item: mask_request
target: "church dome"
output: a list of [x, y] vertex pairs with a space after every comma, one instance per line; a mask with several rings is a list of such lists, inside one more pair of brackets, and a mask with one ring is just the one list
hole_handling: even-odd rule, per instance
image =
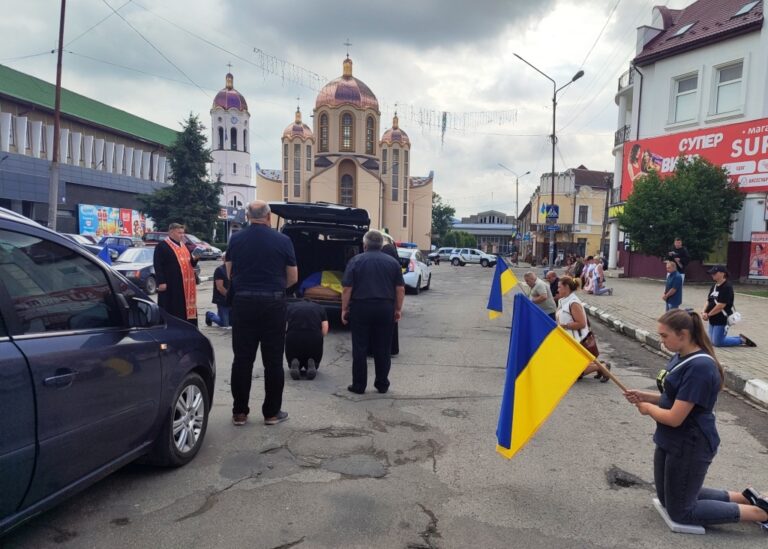
[[344, 60], [343, 67], [343, 76], [329, 82], [320, 91], [316, 100], [316, 108], [325, 107], [337, 107], [343, 105], [349, 105], [361, 109], [370, 108], [378, 111], [379, 107], [378, 100], [368, 86], [360, 80], [352, 76], [352, 60], [348, 57]]
[[299, 109], [297, 109], [294, 123], [293, 123], [286, 127], [283, 133], [283, 138], [290, 138], [298, 137], [302, 139], [302, 140], [314, 138], [312, 130], [307, 125], [302, 123], [301, 113]]
[[404, 146], [410, 145], [410, 141], [406, 132], [399, 128], [399, 120], [396, 114], [394, 114], [392, 128], [386, 130], [381, 139], [381, 144], [389, 144], [398, 143]]
[[213, 101], [212, 110], [219, 108], [226, 110], [233, 109], [247, 112], [248, 110], [247, 104], [245, 99], [233, 86], [233, 75], [227, 72], [225, 88], [218, 92]]

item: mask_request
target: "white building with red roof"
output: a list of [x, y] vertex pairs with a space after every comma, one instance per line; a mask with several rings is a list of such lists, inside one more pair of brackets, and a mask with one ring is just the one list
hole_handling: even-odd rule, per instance
[[[619, 108], [618, 125], [613, 152], [615, 158], [614, 185], [610, 214], [614, 217], [632, 191], [634, 181], [650, 170], [655, 170], [663, 176], [672, 172], [679, 155], [699, 155], [726, 169], [735, 185], [745, 194], [745, 202], [728, 240], [703, 263], [725, 263], [735, 278], [749, 277], [749, 256], [754, 233], [766, 233], [766, 193], [768, 189], [768, 69], [768, 34], [764, 28], [763, 2], [743, 0], [699, 0], [676, 11], [662, 6], [653, 7], [651, 24], [638, 29], [636, 54], [628, 71], [621, 76], [615, 100]], [[629, 276], [661, 275], [663, 268], [658, 258], [641, 261], [633, 255]], [[614, 268], [621, 259], [618, 246], [624, 239], [614, 218], [610, 226], [609, 265]], [[704, 268], [694, 266], [692, 275], [702, 275]]]

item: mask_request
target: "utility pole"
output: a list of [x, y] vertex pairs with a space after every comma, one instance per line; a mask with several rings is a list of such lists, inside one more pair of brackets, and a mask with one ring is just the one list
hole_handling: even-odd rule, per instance
[[62, 66], [63, 40], [65, 16], [66, 0], [61, 0], [61, 5], [59, 34], [57, 56], [57, 69], [55, 95], [54, 120], [54, 131], [52, 153], [52, 159], [50, 177], [48, 206], [48, 227], [56, 231], [59, 181], [60, 118], [61, 104], [61, 84]]

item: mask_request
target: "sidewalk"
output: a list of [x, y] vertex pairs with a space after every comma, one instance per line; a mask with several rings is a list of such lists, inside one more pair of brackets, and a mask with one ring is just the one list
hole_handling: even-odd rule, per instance
[[[586, 305], [588, 315], [617, 331], [659, 350], [663, 350], [656, 331], [656, 319], [665, 312], [665, 304], [661, 297], [664, 291], [664, 281], [627, 278], [613, 278], [608, 275], [605, 285], [614, 289], [613, 296], [596, 296], [580, 291], [578, 296]], [[745, 396], [758, 403], [768, 407], [768, 299], [742, 294], [737, 291], [735, 298], [735, 307], [742, 315], [743, 321], [731, 328], [731, 336], [742, 332], [758, 345], [754, 348], [742, 347], [716, 348], [717, 355], [726, 370], [726, 387]], [[685, 284], [682, 307], [701, 311], [705, 306], [710, 285]], [[516, 276], [521, 279], [523, 270], [515, 268]]]

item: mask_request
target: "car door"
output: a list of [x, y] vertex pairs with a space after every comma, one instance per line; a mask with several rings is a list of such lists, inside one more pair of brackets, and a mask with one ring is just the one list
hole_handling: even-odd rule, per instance
[[50, 238], [49, 233], [41, 229], [12, 227], [7, 229], [0, 225], [0, 286], [10, 300], [12, 321], [8, 323], [12, 340], [25, 357], [30, 369], [36, 402], [38, 446], [37, 465], [24, 506], [36, 502], [148, 443], [158, 414], [161, 385], [160, 347], [149, 331], [128, 327], [117, 295], [112, 290], [112, 275], [107, 268], [83, 252]]
[[24, 356], [11, 340], [1, 310], [9, 305], [9, 299], [0, 292], [0, 488], [0, 525], [4, 518], [14, 513], [20, 507], [31, 480], [35, 463], [35, 416], [34, 397], [31, 376]]
[[427, 284], [430, 273], [430, 269], [427, 264], [427, 260], [424, 256], [420, 251], [416, 251], [415, 256], [421, 275], [423, 285]]
[[469, 250], [470, 254], [470, 258], [469, 262], [475, 264], [479, 264], [480, 262], [480, 255], [478, 251], [474, 249], [470, 249], [472, 250]]

